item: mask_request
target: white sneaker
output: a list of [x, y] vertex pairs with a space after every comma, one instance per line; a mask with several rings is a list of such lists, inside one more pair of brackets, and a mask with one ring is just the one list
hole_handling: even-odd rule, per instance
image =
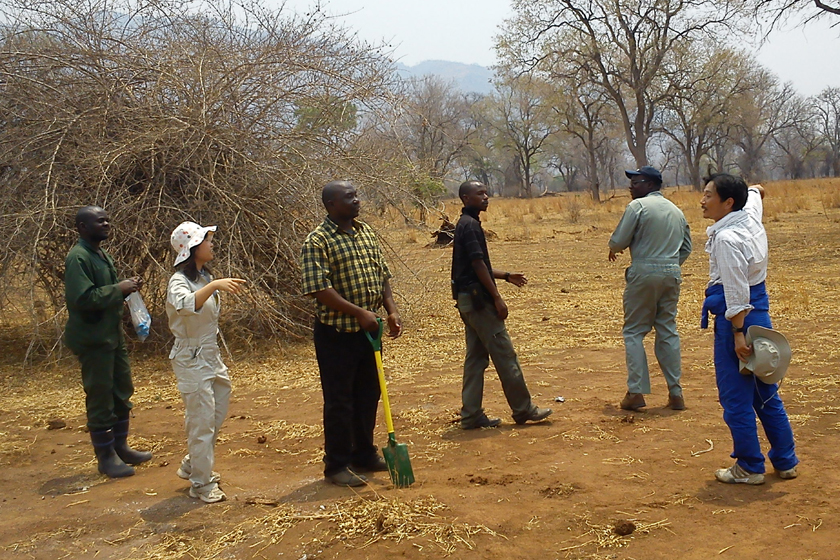
[[725, 469], [720, 469], [715, 472], [716, 479], [721, 482], [731, 484], [738, 484], [759, 485], [764, 483], [765, 478], [763, 473], [752, 473], [745, 470], [736, 463], [732, 467]]
[[215, 484], [208, 490], [200, 489], [190, 486], [189, 493], [190, 497], [199, 499], [206, 503], [217, 503], [225, 500], [226, 496], [217, 484]]
[[776, 471], [778, 475], [781, 479], [792, 479], [797, 478], [798, 474], [796, 465], [793, 468], [785, 470], [778, 470]]
[[[182, 479], [189, 480], [191, 474], [191, 470], [183, 465], [176, 470], [176, 475]], [[216, 471], [212, 471], [211, 477], [209, 482], [213, 482], [217, 483], [220, 482], [221, 478], [220, 474]]]

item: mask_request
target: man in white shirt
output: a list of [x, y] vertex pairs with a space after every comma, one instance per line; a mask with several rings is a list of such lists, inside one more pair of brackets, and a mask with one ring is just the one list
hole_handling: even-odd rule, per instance
[[746, 330], [751, 324], [772, 328], [769, 312], [769, 301], [765, 287], [768, 257], [767, 238], [762, 222], [764, 189], [759, 185], [748, 187], [743, 179], [727, 174], [716, 174], [708, 178], [701, 202], [704, 216], [716, 222], [707, 229], [708, 239], [705, 249], [710, 256], [710, 278], [703, 307], [702, 328], [708, 327], [708, 312], [715, 315], [714, 361], [720, 402], [724, 410], [724, 419], [731, 431], [734, 447], [731, 456], [737, 460], [732, 467], [715, 471], [716, 480], [728, 483], [763, 484], [765, 467], [757, 431], [756, 414], [761, 422], [771, 446], [768, 456], [780, 478], [791, 479], [797, 476], [794, 438], [788, 417], [778, 393], [778, 386], [759, 382], [753, 374], [745, 375], [739, 372], [739, 358], [746, 359], [752, 352], [745, 339]]

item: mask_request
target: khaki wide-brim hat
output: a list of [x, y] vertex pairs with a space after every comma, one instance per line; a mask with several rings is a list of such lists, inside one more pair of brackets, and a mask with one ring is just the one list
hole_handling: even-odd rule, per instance
[[784, 376], [790, 363], [791, 355], [791, 348], [785, 336], [775, 330], [755, 325], [748, 327], [745, 339], [748, 345], [752, 345], [753, 351], [746, 362], [740, 361], [740, 373], [752, 373], [761, 381], [768, 384], [778, 383]]

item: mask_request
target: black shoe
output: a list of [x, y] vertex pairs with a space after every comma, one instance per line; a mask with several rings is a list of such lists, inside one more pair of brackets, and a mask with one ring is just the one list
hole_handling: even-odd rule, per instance
[[515, 420], [517, 424], [523, 425], [527, 422], [539, 422], [545, 419], [553, 413], [553, 410], [549, 408], [543, 408], [535, 407], [530, 413], [527, 417]]
[[138, 451], [133, 449], [128, 446], [127, 439], [129, 432], [129, 417], [120, 420], [113, 426], [114, 446], [114, 450], [123, 462], [129, 465], [138, 465], [152, 459], [152, 452]]
[[346, 468], [332, 475], [325, 475], [326, 480], [337, 486], [346, 487], [356, 487], [365, 485], [367, 481], [366, 477], [357, 474]]
[[107, 430], [93, 431], [89, 432], [97, 459], [99, 472], [106, 475], [111, 478], [118, 478], [131, 476], [135, 474], [134, 468], [124, 462], [116, 453], [114, 449], [114, 438], [112, 429]]
[[479, 420], [473, 423], [466, 424], [462, 422], [461, 427], [467, 430], [471, 429], [486, 428], [493, 428], [497, 427], [502, 423], [501, 419], [497, 418], [489, 418], [485, 415], [480, 418]]
[[368, 462], [361, 464], [354, 464], [350, 466], [354, 472], [384, 472], [389, 470], [386, 462], [384, 458], [377, 456], [375, 458]]

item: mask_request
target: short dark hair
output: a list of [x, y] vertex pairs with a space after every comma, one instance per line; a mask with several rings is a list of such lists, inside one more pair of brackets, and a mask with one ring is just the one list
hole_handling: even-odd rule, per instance
[[97, 212], [103, 210], [101, 207], [93, 205], [89, 205], [83, 207], [78, 210], [75, 219], [75, 226], [78, 230], [79, 225], [82, 224], [88, 225]]
[[338, 193], [342, 192], [344, 188], [352, 187], [352, 184], [346, 180], [337, 180], [327, 183], [322, 190], [322, 202], [325, 207], [327, 206], [328, 202], [332, 201]]
[[716, 173], [704, 178], [705, 185], [711, 182], [715, 185], [715, 190], [722, 203], [731, 198], [734, 200], [732, 210], [737, 211], [743, 209], [746, 203], [748, 195], [748, 188], [745, 181], [742, 177], [733, 175], [726, 173]]
[[459, 188], [459, 197], [462, 201], [464, 196], [472, 193], [475, 189], [480, 188], [486, 186], [478, 180], [469, 180], [462, 183]]

